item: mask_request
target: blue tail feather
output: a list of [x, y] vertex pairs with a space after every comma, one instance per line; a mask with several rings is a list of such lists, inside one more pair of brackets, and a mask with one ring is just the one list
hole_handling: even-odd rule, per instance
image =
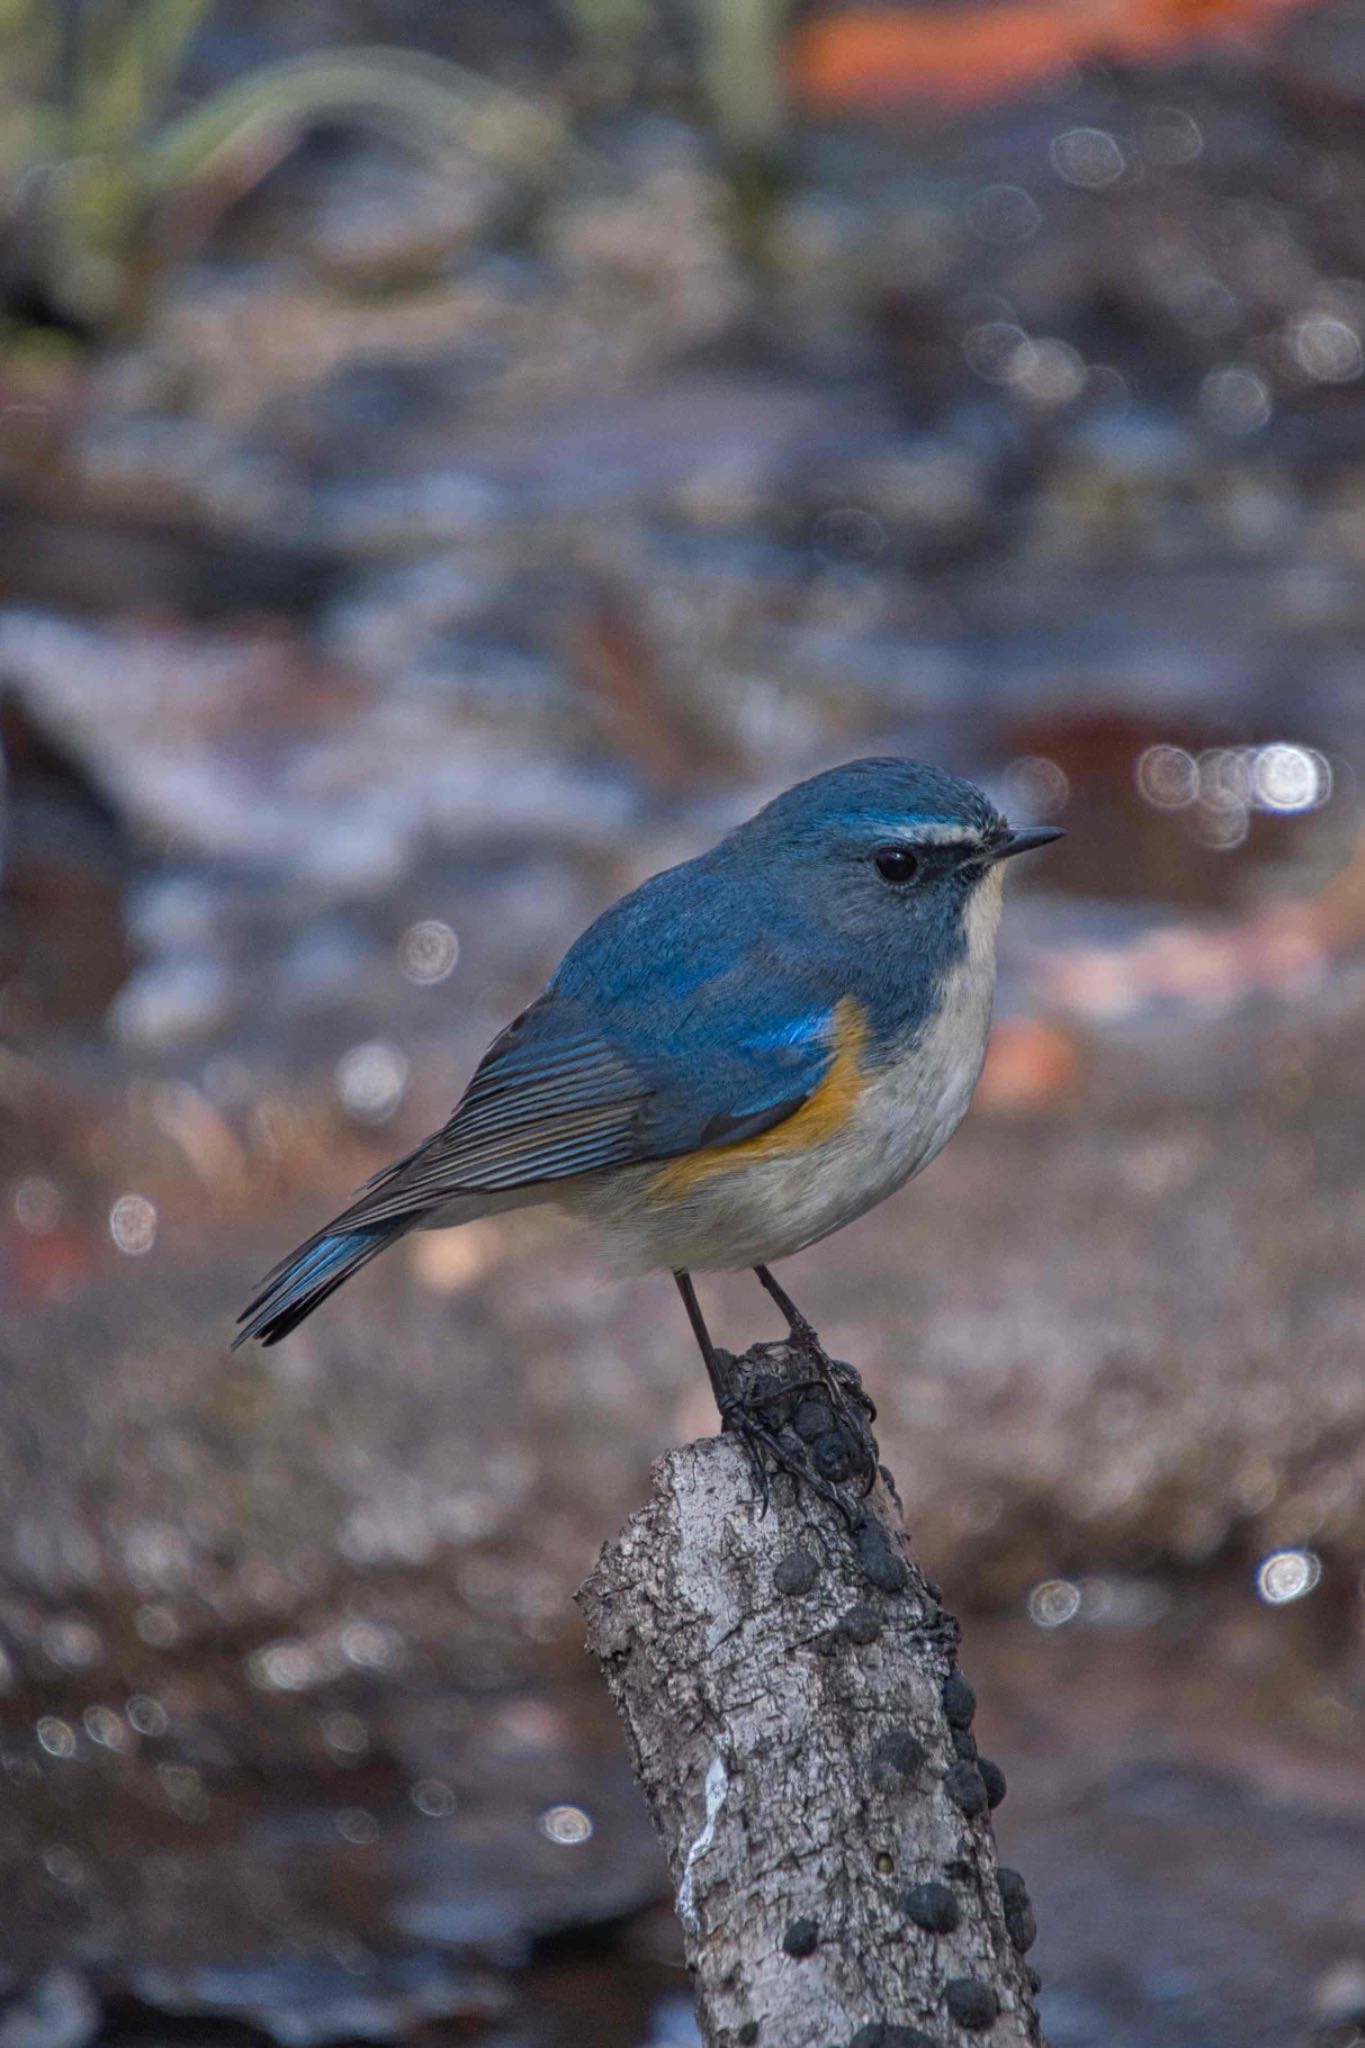
[[271, 1273], [239, 1319], [243, 1326], [234, 1342], [234, 1348], [251, 1337], [269, 1346], [287, 1335], [327, 1297], [397, 1234], [391, 1226], [322, 1234], [299, 1249]]

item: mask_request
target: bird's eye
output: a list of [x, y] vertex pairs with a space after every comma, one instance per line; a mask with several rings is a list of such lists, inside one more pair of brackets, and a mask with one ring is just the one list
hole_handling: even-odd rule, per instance
[[874, 865], [879, 875], [886, 881], [893, 884], [904, 884], [913, 880], [919, 871], [920, 861], [915, 852], [905, 846], [895, 845], [879, 849], [874, 855]]

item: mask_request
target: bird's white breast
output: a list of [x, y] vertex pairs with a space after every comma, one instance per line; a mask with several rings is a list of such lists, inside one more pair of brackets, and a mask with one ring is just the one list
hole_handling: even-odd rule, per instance
[[945, 975], [935, 1013], [902, 1057], [871, 1078], [850, 1121], [859, 1128], [855, 1140], [874, 1155], [883, 1155], [890, 1170], [890, 1180], [872, 1199], [877, 1201], [927, 1165], [942, 1148], [966, 1114], [984, 1059], [994, 993], [996, 940], [1000, 917], [1003, 877], [999, 868], [989, 871], [974, 892], [965, 914], [965, 950]]
[[652, 1197], [656, 1169], [632, 1167], [578, 1186], [565, 1204], [603, 1227], [630, 1264], [638, 1268], [736, 1269], [785, 1257], [824, 1237], [874, 1206], [931, 1162], [964, 1117], [983, 1064], [994, 988], [996, 939], [1001, 907], [1002, 873], [994, 868], [978, 884], [966, 909], [963, 951], [945, 974], [931, 1019], [898, 1057], [868, 1076], [844, 1124], [817, 1144], [786, 1150], [779, 1146], [697, 1180], [681, 1200], [662, 1203]]

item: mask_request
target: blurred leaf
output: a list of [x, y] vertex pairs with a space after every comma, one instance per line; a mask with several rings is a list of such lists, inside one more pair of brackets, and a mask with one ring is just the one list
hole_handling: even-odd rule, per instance
[[133, 15], [124, 33], [111, 39], [106, 66], [89, 65], [83, 82], [84, 100], [79, 116], [84, 147], [128, 152], [161, 104], [180, 69], [190, 41], [212, 0], [150, 0]]
[[333, 117], [371, 122], [420, 147], [452, 145], [512, 166], [541, 165], [565, 144], [564, 125], [547, 109], [444, 60], [380, 46], [305, 56], [262, 68], [165, 127], [148, 145], [143, 170], [143, 189], [151, 198], [173, 191], [204, 170], [221, 153], [231, 151], [275, 127], [294, 132], [311, 122]]
[[721, 133], [731, 145], [742, 148], [767, 148], [781, 135], [785, 112], [782, 35], [791, 0], [697, 0], [703, 31], [703, 79]]

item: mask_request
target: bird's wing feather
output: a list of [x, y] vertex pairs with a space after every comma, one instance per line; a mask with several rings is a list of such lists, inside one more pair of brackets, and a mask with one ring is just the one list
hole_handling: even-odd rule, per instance
[[465, 1219], [522, 1191], [533, 1200], [569, 1177], [730, 1146], [775, 1127], [800, 1108], [829, 1072], [835, 1053], [835, 1013], [846, 987], [844, 959], [822, 965], [804, 926], [790, 931], [766, 911], [752, 943], [736, 945], [735, 932], [755, 929], [752, 915], [708, 880], [703, 862], [658, 878], [608, 911], [570, 951], [550, 987], [491, 1047], [447, 1124], [405, 1158], [383, 1171], [348, 1208], [268, 1275], [242, 1318], [241, 1334], [274, 1343], [397, 1235], [426, 1222]]
[[454, 1113], [442, 1129], [376, 1178], [336, 1222], [336, 1228], [363, 1228], [418, 1220], [463, 1196], [504, 1193], [611, 1167], [670, 1158], [698, 1148], [733, 1144], [769, 1129], [799, 1108], [829, 1068], [824, 1013], [775, 1026], [769, 1013], [749, 1021], [755, 1028], [721, 1046], [694, 1027], [670, 1044], [666, 1016], [647, 1033], [632, 1029], [630, 1053], [577, 1002], [550, 989], [491, 1046]]

